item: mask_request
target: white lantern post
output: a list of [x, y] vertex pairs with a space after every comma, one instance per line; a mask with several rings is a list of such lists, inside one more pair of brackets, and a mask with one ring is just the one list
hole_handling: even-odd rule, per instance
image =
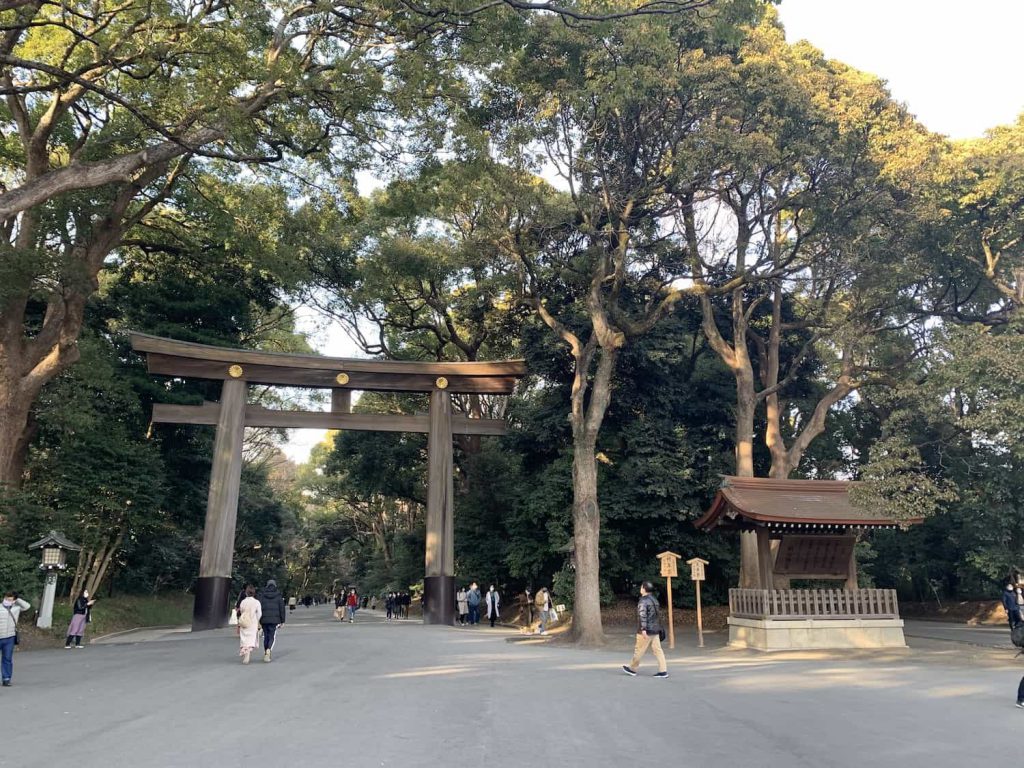
[[38, 628], [49, 629], [52, 625], [52, 614], [54, 605], [57, 580], [60, 573], [64, 572], [67, 568], [66, 556], [68, 551], [80, 551], [81, 547], [75, 544], [56, 531], [51, 531], [47, 536], [30, 545], [29, 549], [40, 549], [42, 554], [42, 560], [39, 567], [45, 574], [45, 584], [36, 624]]

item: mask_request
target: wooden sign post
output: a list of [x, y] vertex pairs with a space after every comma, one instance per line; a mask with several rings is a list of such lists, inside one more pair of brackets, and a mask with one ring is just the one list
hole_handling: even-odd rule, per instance
[[700, 589], [700, 584], [705, 578], [704, 568], [709, 562], [699, 558], [693, 558], [687, 561], [691, 568], [691, 580], [695, 582], [696, 594], [698, 641], [698, 647], [704, 647], [702, 624], [702, 611]]
[[667, 578], [667, 606], [669, 619], [668, 636], [670, 649], [674, 649], [675, 645], [674, 636], [674, 617], [672, 605], [672, 578], [677, 576], [677, 561], [682, 557], [670, 551], [666, 551], [657, 555], [660, 562], [660, 576]]

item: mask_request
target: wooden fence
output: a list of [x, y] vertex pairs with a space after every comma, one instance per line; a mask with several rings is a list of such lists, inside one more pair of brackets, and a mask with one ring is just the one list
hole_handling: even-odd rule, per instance
[[734, 617], [765, 620], [848, 619], [862, 618], [879, 619], [899, 619], [896, 591], [891, 589], [821, 589], [787, 590], [738, 589], [729, 589], [730, 615]]

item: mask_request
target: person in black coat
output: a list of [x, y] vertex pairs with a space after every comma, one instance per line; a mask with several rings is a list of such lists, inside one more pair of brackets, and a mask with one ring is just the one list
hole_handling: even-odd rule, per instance
[[264, 662], [269, 663], [271, 659], [271, 655], [275, 642], [277, 628], [286, 621], [286, 606], [282, 593], [279, 591], [275, 580], [270, 579], [258, 595], [262, 610], [261, 623], [264, 635]]
[[1017, 600], [1015, 587], [1012, 582], [1008, 582], [1006, 585], [1002, 595], [1002, 603], [1007, 615], [1007, 619], [1011, 630], [1021, 621], [1021, 615]]

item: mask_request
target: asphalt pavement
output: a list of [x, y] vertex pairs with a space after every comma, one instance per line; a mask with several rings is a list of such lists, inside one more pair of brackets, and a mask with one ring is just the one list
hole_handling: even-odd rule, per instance
[[1013, 763], [1019, 756], [1024, 710], [1012, 706], [1023, 663], [970, 664], [955, 653], [939, 662], [910, 651], [893, 654], [783, 658], [718, 648], [695, 654], [686, 643], [669, 656], [671, 678], [656, 681], [650, 656], [635, 679], [622, 674], [623, 651], [584, 651], [565, 646], [507, 642], [512, 633], [500, 629], [423, 627], [417, 622], [385, 623], [368, 611], [354, 625], [334, 623], [327, 608], [299, 609], [281, 632], [273, 663], [239, 664], [236, 639], [230, 631], [139, 636], [83, 649], [17, 653], [13, 687], [0, 690], [0, 767], [40, 768], [58, 763], [84, 768], [152, 767], [307, 766], [625, 766], [638, 765], [795, 767], [863, 766], [913, 768]]
[[960, 624], [938, 621], [905, 620], [904, 633], [909, 645], [913, 648], [915, 639], [924, 639], [966, 644], [988, 648], [1016, 650], [1012, 645], [1008, 626], [976, 625]]

